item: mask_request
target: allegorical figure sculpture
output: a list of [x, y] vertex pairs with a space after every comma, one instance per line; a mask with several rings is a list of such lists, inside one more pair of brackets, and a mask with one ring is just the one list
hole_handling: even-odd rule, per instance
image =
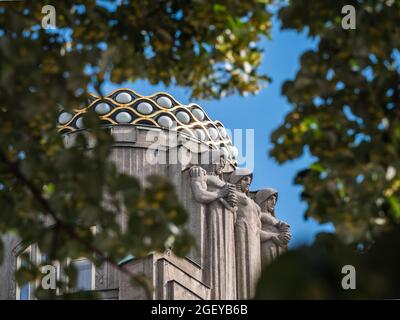
[[237, 168], [232, 174], [229, 181], [236, 186], [237, 200], [237, 218], [235, 226], [236, 271], [237, 277], [237, 293], [238, 299], [249, 299], [254, 297], [256, 285], [261, 272], [260, 241], [261, 222], [260, 217], [261, 212], [259, 207], [248, 195], [250, 186], [252, 179], [252, 173], [249, 169], [241, 168]]
[[287, 249], [287, 245], [291, 238], [290, 229], [289, 225], [282, 221], [276, 219], [275, 214], [275, 207], [278, 197], [278, 193], [275, 189], [267, 188], [268, 189], [259, 190], [254, 197], [255, 202], [260, 206], [262, 212], [261, 215], [262, 229], [260, 237], [261, 243], [261, 258], [263, 264], [269, 264]]
[[236, 290], [235, 255], [234, 227], [235, 213], [233, 208], [236, 204], [235, 187], [224, 181], [223, 180], [223, 169], [225, 165], [225, 161], [223, 157], [218, 156], [217, 161], [213, 161], [210, 172], [199, 166], [194, 166], [190, 169], [191, 185], [194, 196], [197, 201], [206, 205], [206, 222], [208, 245], [207, 265], [209, 268], [208, 273], [210, 278], [209, 280], [211, 288], [211, 299], [237, 299]]

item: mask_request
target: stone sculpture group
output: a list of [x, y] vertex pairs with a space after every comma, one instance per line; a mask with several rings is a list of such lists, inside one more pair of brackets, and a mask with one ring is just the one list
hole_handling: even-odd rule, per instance
[[[84, 130], [83, 113], [92, 111], [99, 115], [103, 125], [111, 130], [114, 140], [113, 155], [117, 168], [123, 172], [136, 177], [144, 184], [148, 176], [156, 174], [168, 177], [174, 183], [181, 202], [188, 212], [187, 226], [195, 241], [195, 246], [183, 260], [175, 256], [171, 250], [149, 254], [145, 259], [127, 259], [124, 264], [131, 272], [145, 273], [154, 288], [151, 299], [249, 299], [254, 297], [256, 284], [261, 272], [262, 266], [270, 263], [285, 250], [291, 237], [289, 225], [275, 217], [275, 205], [278, 198], [277, 191], [269, 188], [254, 192], [249, 189], [253, 178], [250, 170], [237, 167], [238, 150], [223, 124], [210, 118], [200, 105], [191, 103], [186, 106], [167, 93], [159, 92], [149, 96], [144, 96], [130, 89], [120, 88], [104, 97], [93, 97], [90, 105], [72, 113], [63, 110], [58, 117], [59, 132], [63, 134], [67, 145], [73, 145], [75, 133]], [[146, 294], [130, 285], [125, 275], [119, 275], [111, 268], [104, 268], [104, 272], [98, 269], [96, 273], [106, 280], [101, 282], [96, 280], [96, 289], [101, 288], [108, 296], [111, 288], [119, 299], [149, 299]], [[121, 218], [122, 224], [127, 222]]]
[[224, 173], [225, 161], [223, 156], [219, 156], [209, 165], [195, 165], [190, 168], [191, 185], [194, 198], [206, 207], [206, 225], [208, 242], [209, 262], [209, 282], [211, 289], [211, 299], [249, 299], [254, 297], [257, 281], [260, 275], [262, 266], [271, 262], [286, 249], [291, 237], [289, 225], [275, 217], [275, 205], [278, 198], [278, 192], [271, 188], [263, 189], [256, 192], [250, 192], [250, 186], [253, 176], [249, 169], [236, 168], [227, 179]]

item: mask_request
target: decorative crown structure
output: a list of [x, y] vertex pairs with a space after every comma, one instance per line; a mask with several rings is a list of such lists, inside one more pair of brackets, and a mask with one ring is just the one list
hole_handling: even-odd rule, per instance
[[174, 130], [197, 140], [208, 145], [212, 149], [219, 150], [226, 156], [228, 161], [236, 166], [236, 159], [238, 152], [237, 148], [233, 144], [223, 124], [219, 121], [212, 121], [203, 109], [197, 104], [182, 105], [177, 100], [167, 93], [161, 92], [156, 93], [150, 96], [143, 96], [130, 89], [118, 89], [103, 98], [95, 96], [91, 97], [92, 102], [86, 107], [75, 110], [71, 113], [62, 110], [58, 117], [59, 132], [65, 134], [84, 129], [83, 119], [82, 115], [90, 110], [94, 110], [99, 116], [103, 124], [107, 126], [120, 125], [129, 125], [151, 127], [155, 127], [167, 130]]

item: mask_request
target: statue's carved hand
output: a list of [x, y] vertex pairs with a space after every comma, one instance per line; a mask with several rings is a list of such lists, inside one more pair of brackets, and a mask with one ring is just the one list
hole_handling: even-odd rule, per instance
[[278, 237], [284, 245], [287, 245], [288, 243], [291, 239], [291, 234], [287, 232], [283, 232], [278, 235]]
[[285, 243], [280, 237], [280, 235], [275, 235], [271, 237], [271, 240], [278, 246], [284, 246], [288, 243], [287, 242]]
[[228, 182], [228, 196], [227, 194], [228, 199], [227, 199], [229, 204], [233, 207], [237, 206], [237, 202], [238, 202], [236, 191], [235, 193], [236, 188], [233, 184], [229, 184]]
[[236, 207], [238, 202], [237, 195], [234, 193], [230, 194], [228, 196], [228, 202], [232, 207]]
[[191, 168], [190, 169], [189, 173], [191, 177], [195, 178], [196, 177], [200, 177], [204, 175], [204, 169], [198, 166], [194, 166]]
[[234, 190], [235, 190], [235, 185], [228, 182], [225, 184], [227, 185]]
[[229, 185], [227, 184], [223, 186], [218, 192], [218, 197], [221, 198], [226, 197], [228, 195], [229, 191]]
[[279, 230], [281, 232], [290, 232], [290, 225], [286, 223], [283, 221], [279, 220], [279, 221], [276, 225], [276, 226]]

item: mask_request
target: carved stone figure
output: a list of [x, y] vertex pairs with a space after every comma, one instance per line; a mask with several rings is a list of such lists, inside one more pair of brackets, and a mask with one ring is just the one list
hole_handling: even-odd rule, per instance
[[236, 203], [236, 199], [233, 186], [223, 180], [222, 171], [225, 165], [224, 159], [221, 156], [218, 161], [212, 165], [212, 170], [208, 173], [203, 167], [195, 166], [190, 169], [191, 185], [194, 196], [196, 200], [206, 205], [206, 222], [208, 245], [207, 265], [209, 269], [208, 272], [211, 289], [211, 299], [236, 299], [235, 247], [234, 234], [234, 220], [235, 218], [234, 207]]
[[[176, 188], [179, 202], [186, 208], [188, 213], [187, 230], [193, 234], [198, 248], [193, 249], [185, 258], [175, 256], [173, 250], [162, 252], [152, 252], [143, 258], [134, 258], [126, 252], [128, 256], [119, 263], [129, 272], [124, 274], [107, 263], [89, 269], [94, 280], [92, 284], [101, 299], [155, 299], [159, 300], [192, 299], [249, 299], [254, 297], [256, 284], [260, 274], [262, 262], [269, 263], [285, 249], [290, 237], [289, 225], [275, 218], [275, 204], [278, 197], [276, 190], [270, 189], [261, 190], [256, 193], [248, 192], [253, 177], [250, 170], [237, 168], [238, 149], [234, 146], [223, 124], [210, 118], [198, 104], [184, 105], [167, 93], [158, 92], [150, 96], [144, 96], [126, 88], [121, 88], [103, 97], [92, 96], [90, 107], [72, 111], [62, 111], [58, 118], [58, 130], [62, 134], [66, 147], [76, 146], [78, 135], [83, 133], [89, 140], [88, 148], [92, 148], [94, 141], [89, 133], [80, 126], [83, 114], [94, 109], [101, 117], [102, 123], [109, 124], [102, 129], [109, 131], [113, 138], [110, 158], [118, 172], [137, 178], [145, 187], [149, 176], [158, 175], [170, 179]], [[14, 274], [19, 254], [22, 250], [19, 238], [13, 234], [5, 234], [0, 239], [4, 244], [4, 258], [0, 268], [0, 299], [15, 299], [20, 297]], [[109, 210], [113, 210], [123, 231], [127, 229], [129, 222], [124, 207], [120, 211], [115, 209], [107, 192], [102, 200]], [[131, 283], [128, 273], [146, 276], [154, 289], [151, 294]], [[224, 174], [232, 173], [228, 180], [224, 182]], [[31, 255], [37, 257], [35, 248]], [[32, 290], [37, 286], [32, 282]]]
[[237, 291], [238, 299], [249, 299], [254, 297], [256, 285], [261, 272], [260, 241], [261, 222], [260, 217], [261, 211], [259, 207], [248, 195], [249, 189], [252, 179], [252, 173], [249, 169], [239, 168], [232, 173], [229, 181], [236, 186], [237, 200], [237, 218], [235, 226], [235, 237], [237, 284]]
[[291, 238], [290, 230], [290, 226], [284, 222], [276, 219], [275, 214], [275, 207], [278, 197], [278, 193], [275, 189], [267, 188], [268, 189], [259, 190], [254, 197], [255, 202], [261, 207], [261, 219], [262, 225], [261, 238], [261, 258], [263, 264], [270, 264], [273, 260], [287, 249], [287, 245]]

